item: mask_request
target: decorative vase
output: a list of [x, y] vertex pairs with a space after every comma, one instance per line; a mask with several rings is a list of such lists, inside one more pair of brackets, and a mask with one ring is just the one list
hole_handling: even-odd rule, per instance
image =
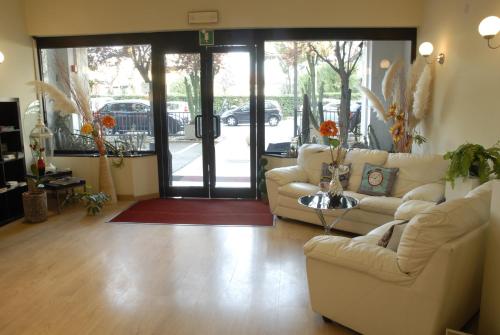
[[336, 166], [330, 165], [329, 169], [332, 173], [332, 177], [329, 186], [328, 194], [330, 199], [330, 207], [335, 207], [339, 205], [340, 203], [341, 198], [343, 194], [343, 188], [339, 178], [339, 168]]
[[99, 191], [107, 194], [110, 198], [109, 203], [117, 203], [117, 198], [116, 191], [112, 177], [107, 155], [99, 155]]
[[42, 191], [43, 192], [25, 192], [22, 194], [24, 214], [26, 221], [32, 223], [38, 223], [47, 220], [48, 209], [47, 206], [47, 197], [46, 192]]

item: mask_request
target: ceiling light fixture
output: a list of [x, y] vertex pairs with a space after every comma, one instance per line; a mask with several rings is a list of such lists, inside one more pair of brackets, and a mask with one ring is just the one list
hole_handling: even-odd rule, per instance
[[4, 54], [0, 51], [0, 64], [4, 62], [5, 58]]

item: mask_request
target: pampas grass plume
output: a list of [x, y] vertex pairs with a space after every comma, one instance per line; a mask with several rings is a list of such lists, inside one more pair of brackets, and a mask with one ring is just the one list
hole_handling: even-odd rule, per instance
[[46, 83], [42, 81], [29, 81], [28, 84], [33, 85], [38, 93], [50, 97], [51, 101], [52, 101], [54, 110], [64, 114], [68, 114], [77, 113], [77, 109], [75, 104], [60, 90], [52, 85]]
[[377, 116], [380, 120], [387, 121], [388, 119], [387, 113], [386, 113], [383, 105], [379, 98], [371, 91], [368, 88], [361, 86], [360, 89], [366, 96], [372, 105], [372, 106], [376, 111], [377, 112]]
[[416, 85], [414, 96], [413, 107], [413, 114], [418, 121], [424, 119], [429, 108], [431, 92], [430, 90], [432, 78], [431, 69], [429, 65], [426, 65]]
[[382, 93], [386, 101], [389, 101], [395, 88], [394, 87], [396, 77], [400, 69], [402, 68], [403, 64], [402, 60], [398, 60], [389, 67], [383, 79], [382, 84]]

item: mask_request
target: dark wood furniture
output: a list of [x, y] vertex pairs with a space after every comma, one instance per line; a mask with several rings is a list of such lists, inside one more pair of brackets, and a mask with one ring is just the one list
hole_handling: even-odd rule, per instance
[[[19, 102], [19, 98], [0, 98], [0, 190], [0, 226], [20, 218], [24, 215], [22, 203], [22, 193], [28, 190], [25, 185], [26, 167], [24, 155], [24, 151]], [[6, 190], [8, 186], [8, 181], [13, 181], [22, 182], [24, 186], [10, 187]], [[14, 158], [6, 158], [12, 154]]]

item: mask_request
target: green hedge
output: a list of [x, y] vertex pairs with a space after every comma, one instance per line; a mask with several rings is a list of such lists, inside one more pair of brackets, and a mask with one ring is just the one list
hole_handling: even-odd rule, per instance
[[[248, 102], [248, 97], [240, 96], [215, 96], [214, 99], [214, 106], [215, 114], [220, 114], [224, 100], [227, 100], [229, 106], [239, 106], [247, 102]], [[293, 96], [287, 95], [281, 96], [266, 96], [266, 100], [274, 100], [278, 102], [282, 109], [283, 115], [287, 117], [293, 116]], [[143, 99], [147, 100], [150, 98], [147, 96], [119, 96], [115, 97], [111, 97], [116, 100], [133, 99]], [[168, 101], [187, 101], [186, 96], [169, 96]], [[340, 93], [332, 93], [330, 94], [325, 94], [324, 99], [340, 99]], [[353, 94], [352, 99], [356, 100], [360, 98], [360, 94]], [[302, 103], [302, 98], [303, 97], [299, 96], [298, 106], [300, 110]]]

